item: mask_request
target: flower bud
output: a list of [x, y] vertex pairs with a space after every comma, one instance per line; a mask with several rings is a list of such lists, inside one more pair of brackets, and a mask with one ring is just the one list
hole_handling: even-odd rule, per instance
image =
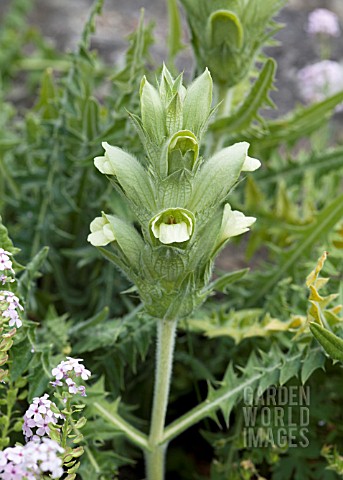
[[260, 49], [276, 29], [271, 17], [277, 12], [281, 4], [280, 0], [263, 1], [259, 0], [247, 0], [243, 1], [231, 0], [210, 1], [206, 0], [181, 0], [186, 12], [192, 35], [192, 41], [199, 68], [208, 67], [215, 83], [230, 88], [236, 85], [247, 76]]
[[189, 240], [193, 234], [195, 222], [194, 215], [188, 210], [181, 208], [173, 208], [162, 211], [150, 220], [150, 228], [152, 235], [162, 243], [168, 245], [174, 243], [181, 243]]
[[198, 157], [199, 150], [199, 146], [198, 141], [194, 134], [188, 130], [181, 130], [174, 134], [171, 139], [169, 143], [168, 152], [168, 175], [180, 169], [185, 168], [192, 170], [193, 167]]

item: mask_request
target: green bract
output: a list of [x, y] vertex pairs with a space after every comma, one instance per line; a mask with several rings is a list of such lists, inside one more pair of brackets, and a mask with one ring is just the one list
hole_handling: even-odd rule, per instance
[[255, 220], [231, 209], [226, 202], [231, 189], [238, 181], [241, 171], [252, 171], [260, 166], [260, 162], [248, 156], [249, 143], [243, 142], [237, 143], [221, 150], [208, 159], [200, 156], [200, 142], [212, 111], [212, 79], [207, 69], [186, 90], [182, 83], [182, 75], [174, 80], [165, 66], [157, 89], [143, 77], [140, 90], [141, 117], [131, 116], [145, 149], [145, 157], [138, 159], [117, 147], [104, 143], [105, 155], [95, 158], [95, 165], [101, 173], [107, 175], [112, 184], [127, 200], [136, 217], [136, 228], [115, 216], [106, 215], [92, 222], [89, 240], [95, 246], [102, 247], [111, 243], [112, 251], [101, 249], [102, 253], [121, 268], [136, 286], [147, 311], [157, 318], [186, 317], [207, 297], [207, 288], [217, 250], [228, 238], [246, 232]]
[[192, 35], [192, 43], [198, 63], [201, 67], [207, 66], [210, 70], [216, 83], [227, 87], [231, 87], [237, 84], [247, 75], [258, 52], [275, 30], [276, 26], [272, 21], [272, 17], [278, 10], [282, 4], [282, 0], [217, 0], [213, 1], [203, 0], [180, 0], [186, 11]]

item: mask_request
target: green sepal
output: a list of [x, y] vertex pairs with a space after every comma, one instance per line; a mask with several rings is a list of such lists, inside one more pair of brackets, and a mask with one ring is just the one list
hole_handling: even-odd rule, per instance
[[9, 350], [13, 344], [13, 340], [10, 338], [6, 339], [5, 337], [0, 343], [0, 352], [5, 352]]
[[76, 423], [74, 426], [76, 429], [80, 429], [86, 424], [87, 420], [87, 418], [85, 417], [81, 417]]
[[310, 322], [310, 329], [312, 333], [317, 340], [319, 342], [330, 357], [336, 360], [343, 361], [343, 340], [328, 330], [324, 328], [320, 325], [314, 322]]
[[195, 79], [195, 81], [188, 87], [184, 101], [183, 118], [183, 129], [192, 131], [199, 139], [206, 123], [209, 115], [210, 115], [212, 100], [212, 89], [213, 85], [211, 76], [209, 70], [206, 68], [203, 74]]
[[[6, 353], [0, 351], [0, 366], [2, 366], [6, 363], [7, 363], [9, 357], [8, 356]], [[0, 370], [0, 381], [2, 381], [1, 372], [2, 374], [3, 370]]]
[[145, 75], [142, 80], [140, 88], [141, 106], [141, 112], [143, 127], [148, 134], [157, 144], [161, 144], [165, 136], [165, 111], [159, 93], [147, 80]]
[[221, 150], [205, 163], [201, 169], [196, 175], [193, 187], [193, 194], [189, 204], [190, 210], [200, 212], [223, 201], [226, 197], [231, 189], [238, 179], [240, 173], [244, 162], [246, 158], [249, 145], [247, 142], [240, 142]]

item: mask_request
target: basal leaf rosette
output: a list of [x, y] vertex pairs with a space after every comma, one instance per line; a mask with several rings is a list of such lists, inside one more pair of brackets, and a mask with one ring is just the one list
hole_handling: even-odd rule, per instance
[[169, 208], [159, 213], [152, 218], [149, 226], [152, 238], [158, 239], [161, 243], [165, 245], [178, 244], [186, 242], [190, 239], [193, 234], [195, 225], [195, 217], [191, 211], [181, 208]]

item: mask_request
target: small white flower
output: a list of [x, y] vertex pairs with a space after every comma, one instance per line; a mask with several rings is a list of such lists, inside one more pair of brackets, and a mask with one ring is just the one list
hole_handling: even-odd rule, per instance
[[161, 212], [150, 221], [150, 225], [151, 231], [154, 237], [160, 240], [160, 242], [164, 244], [181, 243], [189, 240], [193, 233], [195, 220], [193, 214], [188, 210], [181, 208], [171, 208], [173, 209], [168, 209]]
[[232, 210], [230, 205], [226, 204], [224, 208], [223, 218], [222, 223], [222, 227], [219, 242], [220, 243], [232, 237], [240, 235], [248, 231], [250, 226], [256, 221], [256, 217], [249, 217], [245, 216], [242, 212], [236, 210]]
[[91, 222], [90, 227], [91, 232], [86, 239], [94, 246], [105, 246], [114, 241], [115, 241], [115, 237], [113, 229], [105, 214], [101, 217], [97, 217]]
[[338, 16], [330, 10], [323, 8], [319, 8], [312, 11], [309, 15], [308, 20], [307, 31], [310, 35], [323, 34], [330, 36], [336, 37], [340, 36], [340, 29]]

